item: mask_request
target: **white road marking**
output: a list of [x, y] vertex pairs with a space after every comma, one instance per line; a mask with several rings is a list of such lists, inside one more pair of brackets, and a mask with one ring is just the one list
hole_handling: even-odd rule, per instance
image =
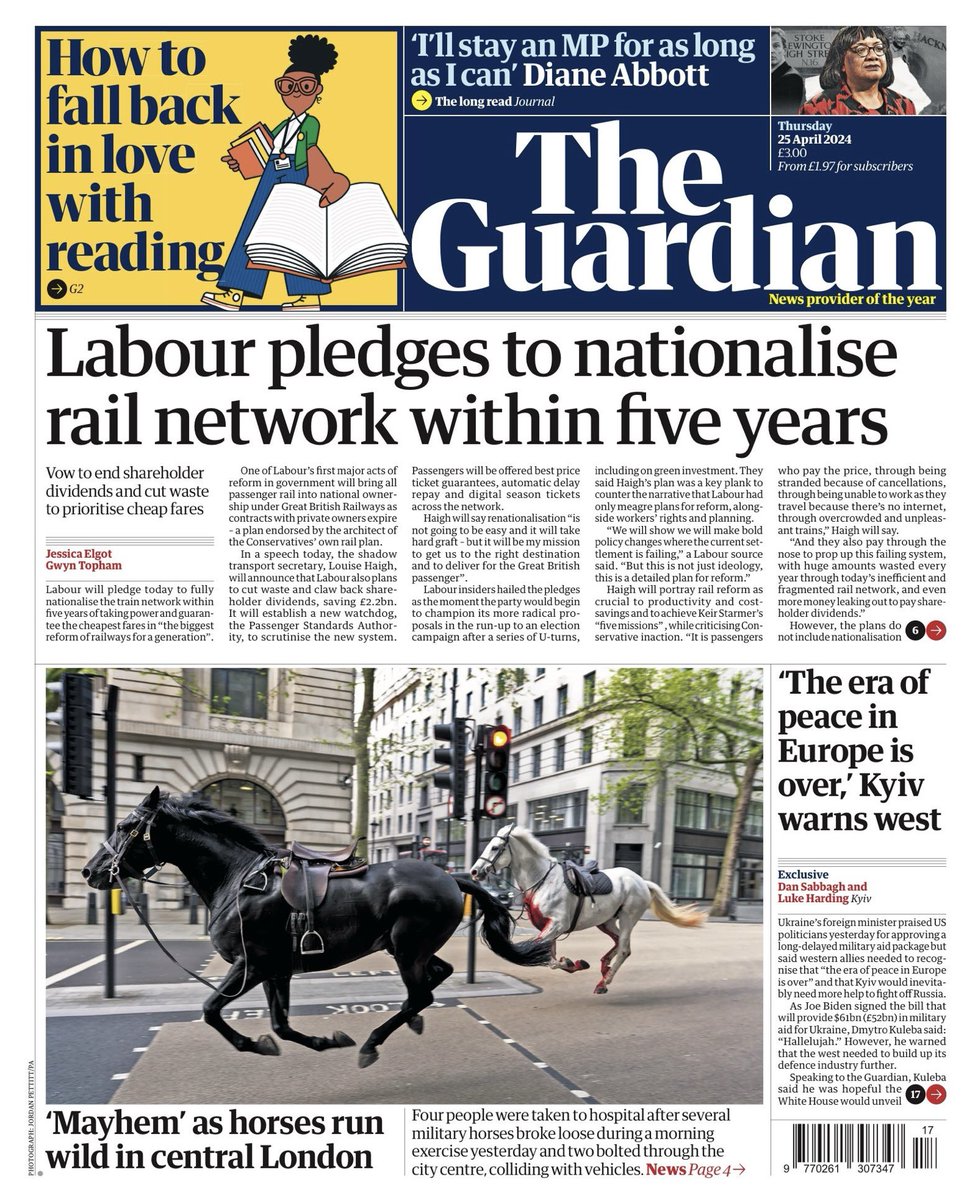
[[[105, 961], [105, 955], [102, 954], [76, 965], [46, 979], [44, 986], [48, 987]], [[147, 939], [136, 940], [116, 948], [115, 953], [116, 957], [121, 954], [136, 947], [147, 943]]]

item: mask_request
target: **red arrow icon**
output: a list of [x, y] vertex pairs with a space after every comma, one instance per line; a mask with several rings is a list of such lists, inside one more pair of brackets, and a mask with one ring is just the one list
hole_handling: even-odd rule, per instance
[[931, 1084], [926, 1091], [926, 1099], [933, 1104], [941, 1104], [946, 1097], [946, 1091], [944, 1087], [939, 1084]]
[[926, 636], [933, 640], [940, 640], [946, 635], [946, 626], [940, 621], [934, 620], [926, 626]]

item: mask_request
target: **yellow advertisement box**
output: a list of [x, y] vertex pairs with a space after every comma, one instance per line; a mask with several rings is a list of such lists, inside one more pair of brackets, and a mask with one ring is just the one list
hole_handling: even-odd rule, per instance
[[[293, 309], [398, 307], [401, 248], [393, 229], [399, 209], [399, 40], [394, 30], [304, 29], [43, 29], [38, 31], [38, 201], [37, 306], [44, 309]], [[364, 249], [345, 259], [350, 227], [373, 222], [376, 204], [384, 212], [375, 234], [383, 253]], [[251, 265], [252, 235], [262, 237], [261, 267]], [[300, 228], [291, 236], [292, 209], [299, 214]], [[317, 250], [319, 240], [330, 256], [326, 263]]]

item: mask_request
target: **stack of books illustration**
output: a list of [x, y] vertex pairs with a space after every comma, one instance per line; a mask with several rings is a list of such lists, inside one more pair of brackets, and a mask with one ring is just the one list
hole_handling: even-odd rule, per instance
[[235, 160], [239, 166], [240, 174], [245, 178], [253, 178], [261, 175], [272, 151], [273, 139], [267, 126], [261, 122], [247, 130], [232, 142], [228, 152], [229, 156]]

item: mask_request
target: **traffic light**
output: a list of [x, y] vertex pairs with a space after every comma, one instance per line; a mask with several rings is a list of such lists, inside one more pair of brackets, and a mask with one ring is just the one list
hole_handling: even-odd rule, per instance
[[498, 818], [505, 816], [507, 809], [507, 798], [509, 782], [509, 749], [511, 738], [511, 730], [505, 725], [487, 726], [483, 743], [485, 752], [484, 761], [482, 809], [487, 817]]
[[435, 740], [449, 743], [448, 747], [437, 747], [433, 753], [434, 762], [450, 769], [444, 771], [436, 772], [433, 777], [434, 786], [450, 791], [452, 796], [452, 817], [461, 821], [465, 816], [465, 773], [466, 729], [464, 720], [457, 719], [450, 723], [435, 724], [433, 730]]
[[92, 791], [92, 763], [93, 737], [92, 733], [93, 681], [92, 676], [66, 671], [59, 682], [46, 685], [49, 690], [60, 693], [61, 705], [59, 710], [47, 714], [47, 721], [61, 726], [60, 746], [62, 783], [61, 790], [65, 793], [90, 799]]

